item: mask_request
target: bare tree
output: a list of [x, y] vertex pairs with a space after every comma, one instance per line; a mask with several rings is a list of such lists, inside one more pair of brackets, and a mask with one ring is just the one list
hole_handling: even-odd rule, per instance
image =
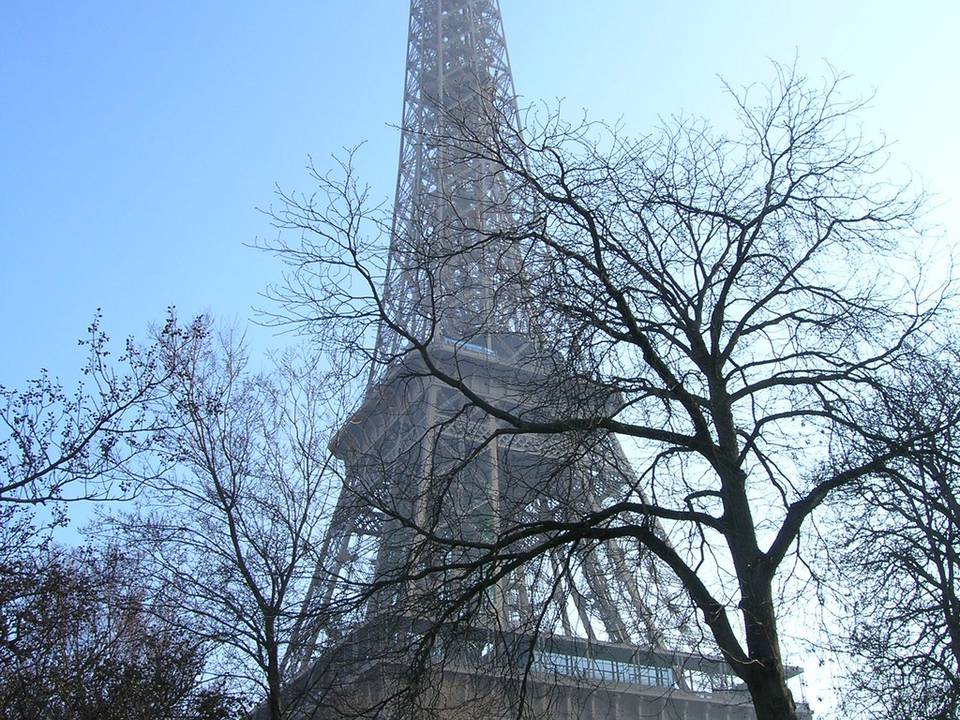
[[960, 715], [960, 495], [957, 421], [960, 416], [956, 352], [915, 364], [900, 388], [891, 388], [882, 411], [875, 415], [880, 432], [917, 438], [914, 455], [848, 492], [847, 543], [841, 556], [851, 631], [843, 649], [853, 656], [844, 706], [848, 712], [862, 711], [870, 717], [952, 720]]
[[[167, 375], [158, 355], [159, 346], [141, 347], [128, 337], [118, 357], [112, 358], [109, 338], [102, 328], [99, 310], [80, 345], [88, 351], [81, 380], [72, 392], [45, 370], [22, 389], [0, 388], [0, 502], [25, 506], [86, 500], [119, 499], [133, 492], [132, 480], [143, 475], [144, 466], [132, 467], [149, 449], [154, 433], [160, 429], [149, 406], [163, 394]], [[167, 335], [172, 328], [172, 313], [159, 335]]]
[[227, 720], [240, 717], [239, 706], [221, 687], [202, 682], [206, 648], [201, 641], [172, 632], [170, 623], [156, 615], [138, 577], [137, 559], [112, 548], [77, 548], [69, 550], [50, 545], [38, 550], [6, 547], [0, 565], [0, 717], [6, 720], [65, 719], [166, 720], [174, 716], [188, 720]]
[[[557, 115], [528, 115], [523, 132], [512, 125], [510, 112], [479, 99], [449, 110], [447, 120], [427, 139], [449, 184], [429, 189], [432, 206], [398, 220], [373, 207], [346, 162], [341, 175], [316, 173], [317, 194], [282, 197], [275, 218], [283, 233], [267, 246], [289, 264], [290, 274], [275, 291], [275, 319], [312, 335], [347, 378], [372, 379], [359, 413], [334, 443], [353, 468], [346, 490], [353, 512], [383, 519], [379, 542], [403, 549], [391, 563], [378, 559], [364, 582], [339, 567], [332, 571], [380, 608], [407, 598], [405, 610], [436, 628], [443, 624], [487, 626], [499, 593], [518, 572], [550, 579], [578, 573], [576, 559], [619, 542], [635, 549], [621, 560], [640, 576], [645, 557], [680, 586], [702, 629], [747, 688], [760, 720], [798, 717], [786, 676], [779, 627], [788, 609], [781, 601], [805, 562], [806, 526], [814, 513], [829, 515], [841, 490], [874, 477], [886, 477], [930, 437], [928, 431], [878, 434], [865, 421], [888, 387], [908, 375], [946, 297], [942, 291], [923, 298], [916, 289], [917, 198], [887, 182], [884, 148], [861, 135], [856, 114], [862, 104], [843, 100], [839, 76], [818, 85], [779, 65], [772, 85], [731, 92], [740, 126], [734, 134], [719, 134], [705, 122], [675, 118], [650, 137], [634, 140], [603, 124], [566, 125]], [[401, 407], [417, 383], [440, 386], [445, 405], [426, 426], [389, 449], [352, 439], [350, 428]], [[517, 468], [510, 490], [498, 491], [499, 509], [474, 486], [473, 469], [499, 443], [525, 440], [562, 447], [555, 469]], [[465, 202], [455, 166], [469, 160], [486, 168], [484, 177], [469, 180], [495, 187], [483, 209]], [[480, 368], [483, 358], [511, 353], [515, 375], [494, 390]], [[425, 632], [420, 661], [430, 661], [437, 632]], [[405, 492], [389, 490], [398, 474], [420, 480]], [[577, 481], [564, 480], [563, 467], [585, 467]], [[563, 619], [539, 617], [544, 633]], [[631, 467], [615, 457], [614, 445], [622, 445]], [[345, 614], [360, 607], [343, 600]]]
[[135, 514], [112, 518], [112, 523], [126, 541], [144, 552], [158, 603], [172, 605], [185, 630], [201, 640], [217, 643], [217, 671], [262, 698], [271, 720], [290, 717], [292, 698], [281, 695], [281, 665], [307, 586], [317, 564], [317, 545], [322, 537], [325, 507], [331, 488], [324, 422], [327, 398], [315, 363], [301, 362], [293, 353], [280, 357], [269, 375], [250, 372], [242, 344], [230, 335], [215, 335], [209, 321], [201, 317], [189, 328], [167, 334], [162, 361], [169, 372], [161, 415], [170, 429], [162, 437], [156, 450], [173, 469], [150, 483]]

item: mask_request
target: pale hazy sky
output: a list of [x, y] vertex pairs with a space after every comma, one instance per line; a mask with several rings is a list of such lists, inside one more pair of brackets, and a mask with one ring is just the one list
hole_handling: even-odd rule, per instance
[[[141, 2], [5, 0], [0, 17], [0, 305], [5, 322], [0, 384], [15, 383], [42, 365], [63, 373], [76, 366], [74, 343], [98, 306], [115, 333], [139, 332], [174, 303], [183, 316], [202, 310], [243, 322], [264, 285], [278, 276], [271, 259], [243, 245], [272, 232], [257, 208], [270, 205], [275, 182], [288, 189], [310, 189], [302, 168], [309, 153], [323, 166], [330, 153], [365, 140], [360, 169], [378, 197], [391, 198], [395, 177], [401, 97], [408, 8], [406, 0], [294, 0], [279, 2]], [[908, 166], [947, 202], [936, 217], [949, 226], [958, 212], [953, 198], [960, 189], [960, 144], [957, 137], [960, 1], [812, 1], [797, 3], [752, 0], [665, 2], [637, 0], [501, 0], [517, 91], [527, 100], [563, 98], [571, 113], [586, 107], [594, 118], [621, 119], [636, 133], [650, 128], [660, 115], [703, 114], [721, 124], [731, 116], [716, 76], [738, 84], [770, 78], [769, 58], [793, 62], [814, 75], [825, 72], [824, 59], [852, 76], [850, 93], [877, 93], [865, 126], [896, 141], [895, 159]]]

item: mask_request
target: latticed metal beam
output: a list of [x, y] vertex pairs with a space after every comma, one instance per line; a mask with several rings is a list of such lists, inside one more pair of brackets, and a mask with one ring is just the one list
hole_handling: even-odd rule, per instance
[[[516, 358], [551, 352], [536, 332], [536, 307], [523, 296], [522, 247], [508, 229], [519, 227], [532, 206], [511, 190], [509, 180], [476, 148], [491, 145], [523, 155], [517, 135], [503, 130], [518, 128], [517, 106], [498, 0], [412, 0], [411, 5], [397, 189], [384, 292], [384, 311], [391, 323], [381, 323], [366, 400], [334, 442], [346, 468], [346, 481], [323, 546], [325, 560], [317, 570], [284, 665], [289, 675], [307, 668], [320, 639], [336, 637], [339, 621], [359, 621], [413, 588], [414, 581], [401, 581], [390, 596], [377, 591], [363, 607], [341, 601], [364, 584], [403, 576], [401, 563], [429, 563], [434, 551], [419, 544], [411, 525], [463, 539], [494, 535], [510, 522], [595, 511], [611, 498], [636, 493], [636, 481], [615, 438], [604, 438], [591, 452], [600, 456], [566, 463], [562, 437], [520, 436], [507, 442], [496, 436], [498, 423], [469, 407], [458, 393], [404, 359], [413, 341], [436, 349], [438, 359], [463, 371], [464, 363], [489, 392], [535, 411], [543, 395], [544, 378]], [[655, 600], [673, 590], [659, 581], [652, 557], [610, 539], [601, 544], [545, 552], [536, 571], [516, 571], [495, 584], [492, 602], [497, 626], [521, 630], [538, 618], [555, 617], [551, 632], [666, 649], [667, 629], [659, 626]], [[683, 633], [683, 617], [671, 619], [672, 630]]]
[[[399, 165], [392, 234], [384, 296], [389, 315], [419, 340], [432, 333], [468, 343], [476, 326], [524, 332], [526, 320], [502, 302], [494, 303], [497, 278], [516, 270], [516, 248], [509, 243], [473, 245], [480, 235], [511, 224], [502, 217], [517, 211], [502, 179], [489, 162], [470, 156], [469, 139], [488, 143], [503, 126], [517, 126], [517, 106], [498, 2], [494, 0], [412, 0], [411, 5]], [[406, 349], [407, 341], [383, 326], [378, 337], [376, 372]]]

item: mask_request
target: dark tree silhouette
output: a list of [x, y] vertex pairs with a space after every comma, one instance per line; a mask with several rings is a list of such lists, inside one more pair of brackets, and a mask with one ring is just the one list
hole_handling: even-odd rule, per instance
[[[241, 716], [239, 700], [229, 696], [221, 686], [201, 683], [206, 647], [195, 639], [174, 632], [166, 618], [157, 616], [138, 578], [137, 561], [115, 549], [80, 548], [68, 551], [51, 544], [31, 551], [6, 547], [0, 565], [0, 716], [5, 720], [86, 720], [96, 718], [116, 720], [167, 720], [173, 717], [189, 720], [230, 720]], [[9, 526], [5, 538], [11, 539]]]
[[230, 333], [217, 334], [208, 318], [200, 318], [187, 328], [169, 329], [160, 339], [166, 376], [163, 399], [154, 408], [168, 428], [152, 449], [171, 470], [146, 483], [135, 512], [110, 519], [119, 540], [141, 551], [154, 602], [169, 607], [184, 634], [216, 645], [209, 669], [263, 703], [271, 720], [292, 717], [294, 700], [281, 692], [281, 663], [302, 606], [304, 593], [318, 563], [317, 553], [327, 515], [328, 496], [339, 481], [328, 473], [327, 391], [315, 362], [292, 353], [276, 357], [270, 372], [251, 372], [242, 343]]
[[[79, 345], [88, 352], [80, 381], [72, 391], [45, 370], [21, 389], [0, 386], [0, 502], [24, 506], [75, 501], [120, 499], [135, 491], [134, 483], [145, 474], [145, 466], [136, 462], [147, 455], [157, 432], [162, 429], [150, 407], [164, 392], [164, 384], [168, 377], [158, 355], [160, 345], [138, 346], [131, 337], [126, 339], [118, 356], [113, 357], [109, 338], [102, 328], [99, 310]], [[174, 322], [172, 310], [160, 335], [165, 336], [173, 330]]]
[[[862, 136], [856, 117], [862, 103], [844, 101], [838, 76], [818, 85], [779, 65], [772, 85], [731, 92], [740, 128], [725, 135], [696, 120], [672, 119], [657, 133], [635, 141], [602, 124], [566, 125], [558, 116], [528, 117], [523, 132], [505, 123], [509, 114], [479, 102], [488, 122], [451, 115], [431, 142], [440, 163], [479, 158], [507, 191], [490, 197], [491, 208], [464, 207], [456, 187], [437, 187], [433, 197], [442, 209], [392, 225], [344, 163], [345, 175], [313, 173], [320, 189], [307, 196], [284, 195], [274, 218], [285, 232], [266, 246], [288, 264], [291, 274], [274, 291], [276, 323], [293, 325], [318, 341], [344, 379], [386, 378], [377, 393], [388, 399], [427, 377], [457, 398], [433, 427], [408, 441], [410, 452], [451, 430], [452, 418], [467, 421], [477, 442], [433, 470], [413, 497], [387, 497], [382, 480], [350, 485], [345, 492], [417, 538], [408, 548], [404, 569], [371, 578], [361, 594], [382, 598], [386, 584], [434, 588], [413, 594], [405, 611], [427, 619], [481, 625], [497, 584], [514, 572], [538, 572], [610, 542], [630, 542], [680, 584], [701, 628], [748, 689], [760, 720], [797, 718], [794, 699], [786, 683], [780, 625], [789, 608], [781, 600], [808, 543], [835, 540], [804, 534], [813, 514], [831, 515], [842, 491], [901, 467], [930, 436], [924, 429], [878, 434], [867, 420], [890, 387], [909, 377], [946, 298], [942, 290], [925, 296], [917, 288], [918, 198], [887, 181], [884, 148]], [[536, 486], [518, 492], [521, 510], [477, 526], [478, 500], [469, 498], [471, 463], [496, 439], [559, 443], [588, 460], [616, 436], [634, 468], [594, 503], [569, 492], [548, 515], [534, 513]], [[516, 317], [525, 318], [524, 376], [509, 393], [492, 393], [473, 368]], [[469, 272], [476, 257], [494, 269], [479, 291]], [[489, 294], [486, 313], [464, 313], [473, 292]], [[401, 271], [417, 281], [381, 289]], [[384, 248], [401, 248], [388, 271]], [[427, 664], [437, 655], [424, 648], [417, 657]], [[395, 450], [379, 475], [397, 467]], [[452, 246], [430, 239], [460, 237]]]
[[848, 713], [863, 711], [871, 717], [952, 720], [960, 716], [960, 488], [957, 422], [960, 412], [960, 387], [956, 351], [946, 351], [938, 358], [916, 363], [899, 388], [890, 388], [883, 409], [876, 414], [879, 434], [914, 438], [915, 453], [848, 493], [848, 522], [844, 529], [847, 542], [841, 557], [850, 633], [842, 649], [854, 656], [843, 703]]

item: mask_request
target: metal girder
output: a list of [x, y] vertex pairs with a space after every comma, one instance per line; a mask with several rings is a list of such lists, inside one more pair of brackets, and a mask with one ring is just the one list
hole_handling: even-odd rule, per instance
[[[411, 4], [397, 188], [384, 296], [387, 313], [412, 336], [421, 339], [437, 334], [460, 341], [468, 341], [481, 321], [486, 330], [526, 331], [526, 319], [509, 306], [508, 298], [496, 298], [498, 278], [515, 272], [518, 263], [514, 243], [484, 241], [483, 234], [512, 224], [503, 217], [519, 211], [503, 179], [489, 162], [475, 157], [470, 143], [501, 142], [495, 137], [505, 127], [516, 127], [517, 107], [498, 0], [413, 0]], [[382, 325], [377, 341], [377, 358], [371, 383], [391, 359], [401, 355], [408, 341]]]
[[[507, 280], [521, 274], [521, 248], [501, 228], [517, 227], [529, 212], [494, 165], [473, 151], [478, 145], [513, 142], [502, 127], [517, 128], [517, 106], [498, 0], [411, 0], [397, 189], [384, 292], [385, 312], [404, 333], [381, 323], [365, 403], [335, 440], [347, 468], [346, 480], [322, 548], [325, 558], [315, 574], [283, 666], [292, 675], [307, 668], [320, 639], [334, 635], [329, 620], [345, 585], [355, 587], [361, 574], [377, 577], [420, 552], [412, 545], [403, 551], [405, 529], [379, 512], [361, 506], [364, 498], [384, 496], [407, 503], [416, 524], [427, 523], [432, 511], [430, 482], [444, 465], [434, 454], [453, 437], [467, 453], [479, 442], [488, 461], [478, 472], [489, 499], [475, 503], [493, 518], [465, 515], [458, 521], [499, 528], [507, 500], [525, 506], [536, 520], [537, 513], [595, 511], [614, 496], [637, 497], [636, 481], [616, 438], [608, 437], [568, 473], [571, 484], [548, 503], [546, 490], [526, 498], [509, 497], [511, 477], [506, 464], [510, 452], [535, 459], [532, 465], [548, 465], [563, 452], [537, 436], [517, 437], [509, 447], [488, 440], [496, 425], [456, 416], [456, 402], [443, 402], [442, 391], [420, 379], [420, 389], [395, 390], [390, 381], [411, 340], [444, 342], [496, 370], [491, 341], [493, 334], [508, 334], [538, 347], [530, 305]], [[609, 540], [569, 551], [550, 550], [535, 573], [514, 572], [495, 588], [497, 625], [522, 627], [534, 618], [554, 617], [556, 626], [550, 632], [662, 649], [679, 644], [659, 624], [659, 579], [655, 560], [635, 545]], [[370, 482], [372, 461], [380, 462], [379, 479]], [[670, 623], [682, 633], [684, 619], [678, 615]]]

